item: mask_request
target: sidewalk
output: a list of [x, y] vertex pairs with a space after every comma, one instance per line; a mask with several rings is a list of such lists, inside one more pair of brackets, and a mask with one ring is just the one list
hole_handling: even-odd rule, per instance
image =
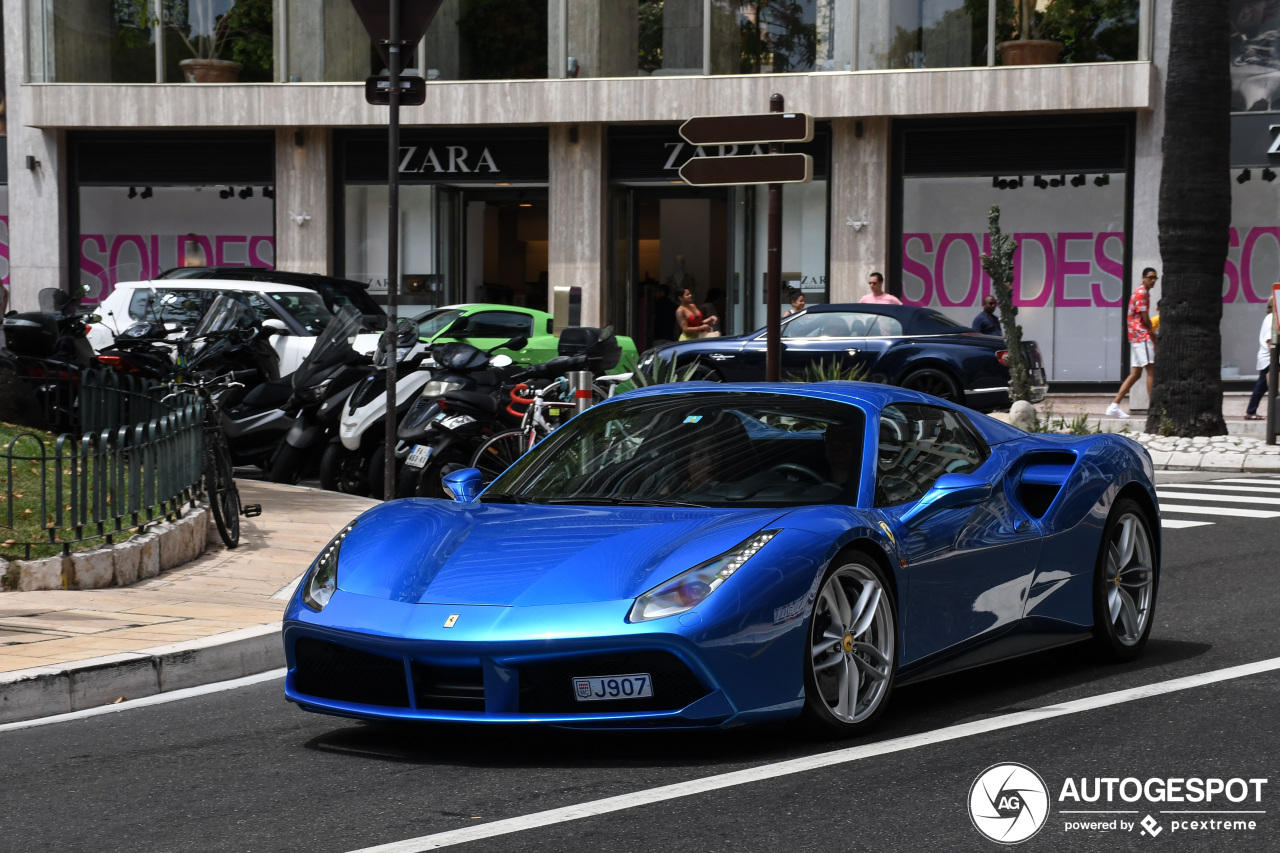
[[240, 676], [284, 665], [278, 629], [289, 589], [335, 532], [376, 501], [317, 490], [241, 479], [238, 483], [243, 502], [263, 504], [262, 517], [241, 520], [241, 545], [232, 551], [216, 544], [194, 562], [130, 586], [95, 590], [14, 592], [0, 594], [0, 723], [64, 712]]

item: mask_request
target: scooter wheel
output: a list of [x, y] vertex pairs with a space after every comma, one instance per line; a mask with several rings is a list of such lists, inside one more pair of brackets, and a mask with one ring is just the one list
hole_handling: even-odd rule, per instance
[[298, 481], [305, 455], [304, 450], [282, 442], [275, 455], [268, 472], [268, 478], [271, 482], [289, 484], [293, 484]]
[[334, 442], [327, 447], [320, 461], [319, 480], [323, 489], [350, 494], [364, 495], [368, 494], [367, 472], [356, 453], [349, 451], [340, 443]]

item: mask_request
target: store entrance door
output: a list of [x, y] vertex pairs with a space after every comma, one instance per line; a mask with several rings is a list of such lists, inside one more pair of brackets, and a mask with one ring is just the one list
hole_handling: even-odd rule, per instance
[[461, 193], [461, 301], [505, 304], [547, 310], [548, 273], [549, 269], [548, 198], [545, 188], [513, 190], [463, 189]]
[[641, 350], [679, 337], [675, 313], [682, 289], [691, 288], [696, 304], [714, 306], [714, 312], [721, 320], [719, 331], [723, 334], [736, 333], [726, 312], [734, 271], [729, 189], [621, 187], [615, 191], [613, 207], [614, 261], [612, 268], [612, 320], [622, 333], [632, 336]]

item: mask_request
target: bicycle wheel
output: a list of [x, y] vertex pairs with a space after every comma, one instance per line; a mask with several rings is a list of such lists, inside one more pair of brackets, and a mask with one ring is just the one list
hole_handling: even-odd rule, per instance
[[486, 486], [524, 454], [529, 447], [529, 437], [519, 428], [494, 435], [478, 448], [471, 461], [471, 466], [480, 470], [483, 482]]
[[220, 433], [207, 446], [205, 464], [205, 490], [219, 535], [227, 548], [234, 548], [239, 544], [240, 529], [239, 525], [240, 503], [229, 452]]

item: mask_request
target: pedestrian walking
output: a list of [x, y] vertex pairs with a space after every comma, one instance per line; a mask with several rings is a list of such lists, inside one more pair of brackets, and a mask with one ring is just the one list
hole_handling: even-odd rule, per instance
[[1149, 290], [1159, 280], [1155, 268], [1148, 267], [1143, 270], [1142, 277], [1129, 302], [1127, 318], [1128, 339], [1130, 344], [1131, 372], [1125, 379], [1112, 403], [1106, 408], [1106, 417], [1129, 418], [1128, 414], [1121, 409], [1120, 403], [1146, 369], [1146, 385], [1149, 399], [1153, 384], [1154, 362], [1154, 342], [1152, 336], [1152, 324], [1149, 312]]
[[973, 330], [983, 334], [1001, 335], [1001, 325], [995, 314], [997, 306], [997, 301], [994, 295], [989, 294], [983, 299], [982, 310], [974, 319], [972, 323]]
[[884, 279], [882, 274], [877, 271], [870, 274], [868, 282], [871, 292], [860, 299], [861, 303], [901, 305], [901, 301], [896, 297], [884, 291]]
[[1270, 360], [1270, 350], [1272, 346], [1272, 336], [1275, 322], [1273, 315], [1276, 309], [1274, 295], [1268, 300], [1266, 314], [1263, 319], [1259, 335], [1259, 347], [1257, 355], [1256, 368], [1259, 372], [1258, 378], [1253, 390], [1246, 411], [1245, 420], [1261, 420], [1266, 419], [1256, 413], [1260, 402], [1267, 389]]

